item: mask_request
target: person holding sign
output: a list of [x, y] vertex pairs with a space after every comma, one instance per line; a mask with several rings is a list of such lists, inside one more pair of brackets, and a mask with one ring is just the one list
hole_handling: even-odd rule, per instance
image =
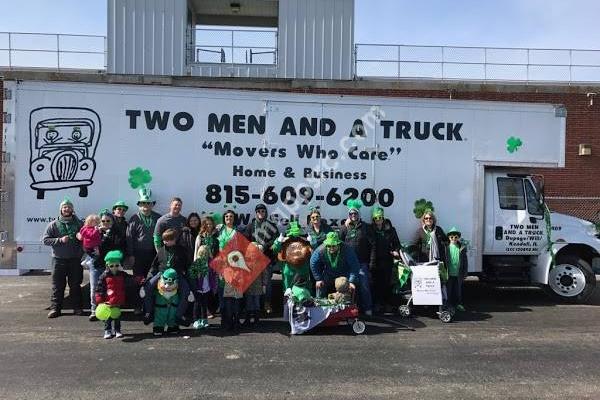
[[348, 278], [350, 289], [354, 291], [359, 280], [359, 272], [360, 266], [356, 255], [353, 249], [342, 242], [337, 232], [330, 232], [321, 246], [314, 251], [310, 260], [310, 267], [313, 275], [316, 281], [316, 295], [320, 298], [325, 298], [330, 293], [335, 292], [335, 278], [342, 276]]

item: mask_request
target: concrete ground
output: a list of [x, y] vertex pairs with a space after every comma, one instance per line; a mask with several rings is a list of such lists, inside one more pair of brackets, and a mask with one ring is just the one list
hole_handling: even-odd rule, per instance
[[191, 399], [250, 398], [323, 399], [377, 398], [460, 399], [466, 398], [519, 399], [600, 399], [600, 288], [587, 305], [557, 304], [539, 289], [493, 288], [474, 282], [467, 285], [466, 312], [451, 324], [443, 324], [427, 311], [406, 321], [392, 315], [368, 321], [365, 335], [354, 336], [349, 327], [322, 328], [302, 336], [288, 336], [289, 326], [279, 318], [264, 320], [257, 332], [243, 331], [237, 336], [222, 336], [217, 319], [212, 321], [215, 326], [200, 334], [185, 329], [180, 336], [153, 338], [149, 329], [127, 312], [123, 322], [124, 339], [102, 340], [102, 324], [69, 314], [52, 320], [46, 318], [50, 284], [49, 275], [0, 277], [0, 399], [105, 399], [175, 398]]

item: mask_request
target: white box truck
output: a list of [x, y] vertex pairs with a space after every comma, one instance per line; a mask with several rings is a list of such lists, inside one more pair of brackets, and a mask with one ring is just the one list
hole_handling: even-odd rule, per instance
[[318, 206], [333, 226], [346, 216], [345, 202], [355, 197], [363, 200], [362, 217], [369, 220], [371, 206], [380, 205], [396, 227], [403, 242], [410, 242], [420, 225], [412, 210], [420, 199], [432, 202], [441, 227], [457, 226], [469, 244], [469, 273], [490, 281], [508, 279], [548, 286], [558, 297], [583, 302], [597, 283], [591, 266], [598, 263], [600, 243], [593, 224], [566, 215], [544, 213], [542, 178], [530, 175], [527, 168], [564, 167], [566, 110], [561, 105], [323, 95], [136, 85], [21, 81], [6, 81], [9, 97], [3, 104], [11, 122], [4, 124], [5, 184], [2, 223], [2, 269], [24, 270], [49, 268], [49, 250], [39, 242], [44, 226], [57, 215], [59, 201], [69, 195], [80, 217], [95, 213], [121, 199], [134, 207], [138, 193], [128, 183], [129, 173], [138, 167], [151, 172], [151, 189], [158, 200], [157, 211], [166, 211], [172, 195], [184, 200], [184, 212], [221, 212], [230, 206], [240, 213], [242, 223], [248, 223], [258, 202], [266, 203], [274, 219], [299, 218], [304, 223], [308, 208]]

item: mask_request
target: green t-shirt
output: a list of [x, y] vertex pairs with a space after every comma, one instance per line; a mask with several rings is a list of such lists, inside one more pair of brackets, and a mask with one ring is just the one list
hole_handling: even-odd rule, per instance
[[460, 247], [454, 244], [450, 244], [449, 247], [450, 258], [448, 264], [448, 270], [449, 276], [456, 277], [459, 275], [460, 252]]

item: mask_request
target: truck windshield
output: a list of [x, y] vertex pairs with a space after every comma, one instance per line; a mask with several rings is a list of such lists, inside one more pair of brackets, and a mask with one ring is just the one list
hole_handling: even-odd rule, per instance
[[542, 215], [543, 213], [542, 205], [540, 203], [538, 195], [530, 181], [526, 179], [525, 183], [527, 202], [527, 207], [530, 215]]
[[501, 209], [516, 210], [524, 210], [526, 207], [524, 191], [522, 178], [502, 177], [497, 179], [498, 188], [499, 204]]

